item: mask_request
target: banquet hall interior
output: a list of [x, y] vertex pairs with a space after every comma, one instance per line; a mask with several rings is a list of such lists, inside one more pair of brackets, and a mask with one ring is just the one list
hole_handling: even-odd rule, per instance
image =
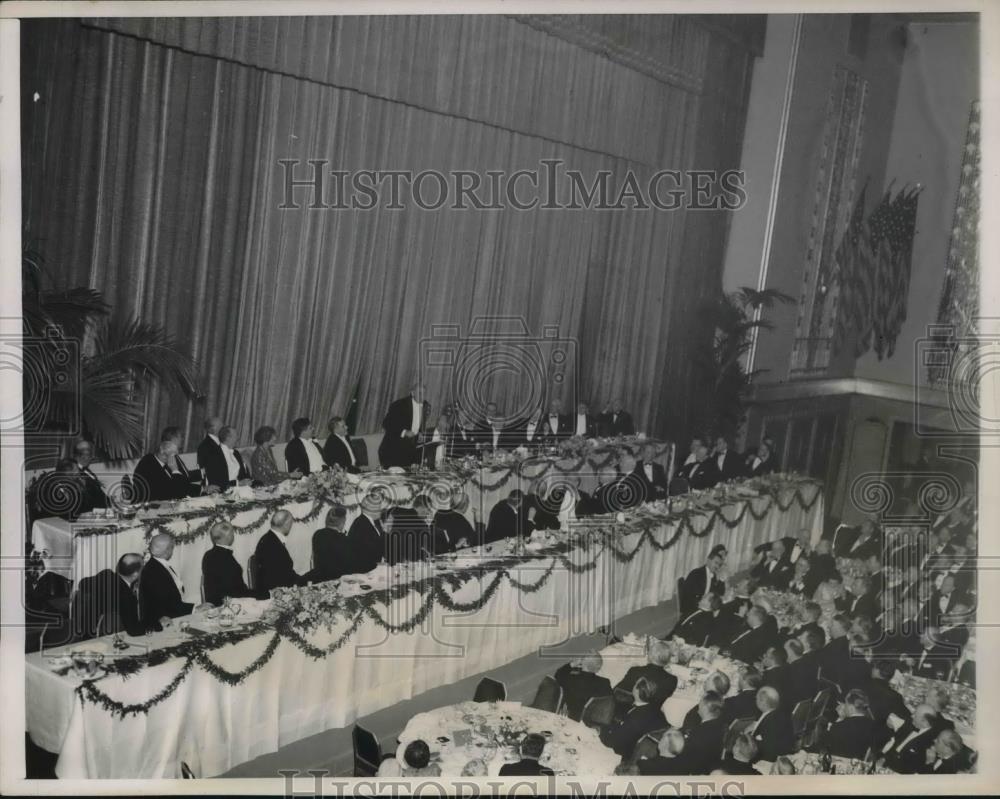
[[24, 774], [30, 779], [272, 778], [316, 769], [331, 777], [416, 778], [834, 774], [975, 774], [979, 422], [980, 19], [976, 13], [94, 17], [20, 21], [23, 397], [22, 527], [3, 538], [24, 549], [24, 648]]

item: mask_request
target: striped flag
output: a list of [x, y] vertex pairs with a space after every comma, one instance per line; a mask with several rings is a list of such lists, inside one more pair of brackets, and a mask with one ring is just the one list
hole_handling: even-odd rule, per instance
[[839, 350], [851, 330], [858, 330], [870, 316], [867, 305], [868, 291], [864, 283], [865, 243], [864, 215], [866, 200], [867, 184], [864, 185], [855, 204], [848, 226], [834, 255], [836, 265], [835, 274], [839, 284], [839, 291], [837, 325], [834, 337], [834, 349]]

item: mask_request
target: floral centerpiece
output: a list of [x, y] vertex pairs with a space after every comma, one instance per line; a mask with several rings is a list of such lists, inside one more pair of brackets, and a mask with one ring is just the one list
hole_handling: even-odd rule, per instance
[[916, 707], [924, 702], [929, 690], [935, 687], [943, 688], [950, 698], [949, 705], [944, 714], [953, 719], [958, 727], [972, 730], [976, 730], [976, 711], [977, 695], [976, 690], [961, 683], [947, 683], [900, 672], [897, 673], [890, 682], [902, 696], [907, 708], [912, 712]]
[[804, 617], [804, 608], [807, 600], [802, 596], [767, 588], [758, 588], [751, 597], [754, 602], [762, 607], [775, 617], [780, 628], [791, 628], [800, 623]]

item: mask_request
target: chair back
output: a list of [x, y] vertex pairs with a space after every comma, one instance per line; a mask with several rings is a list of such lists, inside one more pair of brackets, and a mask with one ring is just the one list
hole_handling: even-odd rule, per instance
[[[797, 744], [800, 743], [806, 732], [811, 714], [813, 705], [813, 700], [809, 699], [804, 699], [797, 703], [792, 710], [791, 719], [793, 735]], [[802, 746], [796, 746], [797, 751]]]
[[648, 733], [641, 738], [636, 744], [631, 754], [626, 760], [626, 765], [634, 765], [640, 760], [646, 758], [652, 758], [658, 756], [659, 752], [659, 739], [652, 733]]
[[256, 554], [249, 555], [247, 566], [247, 586], [252, 591], [256, 590], [257, 584], [257, 563]]
[[377, 774], [381, 760], [381, 749], [378, 739], [369, 731], [355, 724], [352, 731], [352, 736], [354, 760], [354, 777], [373, 777]]
[[506, 700], [507, 693], [505, 685], [501, 682], [485, 676], [478, 684], [474, 694], [473, 701], [478, 702], [497, 702]]
[[546, 675], [540, 682], [533, 701], [531, 702], [530, 707], [554, 713], [558, 713], [563, 703], [563, 689], [553, 677]]
[[355, 455], [356, 463], [358, 468], [364, 467], [369, 465], [367, 445], [363, 438], [351, 438], [349, 440]]
[[610, 725], [613, 720], [616, 704], [614, 696], [600, 696], [589, 699], [586, 703], [581, 714], [581, 722], [588, 727], [601, 727]]
[[186, 762], [182, 761], [180, 765], [181, 767], [182, 779], [196, 779], [195, 775], [190, 767]]
[[203, 604], [205, 603], [205, 584], [204, 575], [202, 573], [200, 583], [200, 597]]

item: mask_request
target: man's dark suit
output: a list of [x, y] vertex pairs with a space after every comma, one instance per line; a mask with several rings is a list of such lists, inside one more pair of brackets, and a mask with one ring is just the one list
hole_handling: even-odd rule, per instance
[[679, 590], [679, 609], [682, 617], [694, 612], [706, 591], [706, 582], [710, 577], [711, 583], [709, 591], [721, 597], [725, 595], [726, 585], [724, 581], [709, 572], [707, 566], [703, 565], [691, 570], [683, 580]]
[[202, 565], [204, 601], [219, 606], [225, 597], [248, 597], [253, 595], [245, 582], [242, 568], [235, 558], [231, 549], [217, 545], [203, 554]]
[[554, 443], [558, 440], [564, 439], [572, 437], [574, 430], [573, 423], [574, 417], [567, 414], [558, 414], [558, 429], [553, 431], [550, 421], [550, 414], [545, 414], [540, 421], [542, 425], [542, 430], [548, 443]]
[[748, 477], [756, 477], [773, 473], [778, 471], [778, 464], [776, 458], [772, 455], [766, 460], [761, 462], [754, 466], [754, 462], [756, 458], [756, 454], [750, 454], [745, 461], [745, 469], [744, 474]]
[[150, 558], [143, 567], [139, 579], [139, 594], [141, 618], [147, 631], [161, 631], [160, 619], [164, 617], [174, 618], [190, 614], [194, 604], [184, 602], [173, 578], [167, 568], [154, 558]]
[[850, 592], [845, 592], [843, 596], [835, 601], [835, 605], [840, 611], [853, 617], [860, 615], [874, 620], [882, 611], [880, 600], [876, 592], [870, 590], [861, 596], [857, 596]]
[[269, 529], [259, 540], [255, 549], [256, 573], [255, 593], [262, 598], [266, 597], [273, 588], [303, 585], [306, 579], [295, 571], [293, 561], [287, 547], [278, 537], [279, 533]]
[[727, 724], [737, 719], [750, 718], [755, 718], [760, 714], [756, 704], [757, 689], [746, 689], [733, 696], [724, 699], [723, 716]]
[[600, 737], [602, 742], [623, 757], [629, 757], [632, 753], [636, 744], [645, 734], [657, 730], [665, 729], [669, 726], [658, 704], [651, 703], [640, 706], [633, 706], [626, 711], [620, 723], [608, 727], [601, 731]]
[[553, 770], [540, 765], [538, 760], [527, 758], [514, 763], [507, 763], [502, 766], [498, 772], [500, 776], [549, 776], [554, 775]]
[[386, 560], [390, 566], [405, 562], [415, 562], [423, 559], [425, 551], [430, 552], [433, 548], [431, 528], [413, 508], [395, 507], [390, 510], [391, 525]]
[[359, 471], [358, 467], [352, 463], [351, 456], [353, 453], [355, 462], [357, 461], [357, 454], [354, 450], [353, 446], [348, 438], [346, 445], [336, 434], [330, 434], [325, 443], [323, 450], [323, 456], [326, 463], [330, 466], [338, 465], [349, 472], [356, 473]]
[[612, 687], [608, 679], [582, 669], [574, 667], [568, 663], [560, 667], [555, 673], [554, 678], [563, 690], [563, 698], [566, 708], [566, 715], [574, 721], [580, 720], [584, 706], [589, 699], [596, 697], [609, 696], [613, 694]]
[[741, 456], [727, 449], [722, 459], [722, 468], [719, 467], [720, 456], [716, 453], [709, 456], [714, 464], [720, 481], [727, 481], [743, 477], [744, 475], [744, 462]]
[[[284, 452], [287, 472], [300, 471], [302, 475], [306, 475], [310, 474], [310, 464], [305, 445], [301, 438], [297, 437], [293, 437], [287, 444]], [[313, 441], [313, 445], [322, 460], [322, 453], [318, 446]]]
[[890, 736], [890, 731], [886, 725], [886, 721], [889, 715], [893, 714], [905, 721], [910, 721], [911, 715], [901, 695], [884, 680], [880, 678], [872, 678], [863, 688], [869, 700], [869, 706], [875, 725], [875, 744], [879, 751]]
[[874, 721], [867, 716], [854, 716], [839, 720], [829, 727], [821, 742], [821, 746], [829, 751], [830, 755], [856, 759], [863, 759], [869, 748], [873, 745], [876, 731]]
[[732, 757], [727, 757], [722, 760], [718, 767], [727, 774], [734, 775], [760, 775], [761, 773], [749, 763], [737, 760]]
[[507, 445], [511, 447], [524, 446], [530, 448], [542, 446], [545, 444], [545, 427], [540, 417], [537, 421], [530, 440], [527, 438], [530, 419], [522, 420], [514, 423], [507, 431]]
[[217, 487], [221, 490], [226, 488], [229, 483], [229, 474], [228, 465], [220, 444], [207, 435], [197, 447], [197, 461], [207, 483]]
[[727, 727], [726, 721], [721, 717], [701, 722], [685, 731], [686, 743], [682, 754], [690, 767], [692, 774], [707, 774], [717, 766], [722, 757], [723, 744]]
[[633, 688], [640, 677], [644, 677], [654, 685], [654, 695], [649, 703], [659, 708], [665, 701], [673, 695], [678, 683], [677, 677], [656, 664], [647, 664], [629, 668], [622, 680], [614, 688], [616, 699], [624, 705], [629, 705], [633, 702], [631, 697]]
[[830, 639], [818, 652], [818, 659], [820, 670], [820, 676], [836, 683], [844, 689], [842, 681], [846, 674], [848, 662], [851, 657], [849, 641], [846, 635]]
[[650, 463], [652, 475], [652, 480], [646, 473], [644, 461], [639, 461], [634, 468], [633, 473], [643, 485], [644, 495], [647, 501], [666, 498], [668, 494], [669, 484], [664, 467], [655, 461]]
[[[379, 447], [379, 458], [383, 467], [400, 466], [405, 468], [419, 461], [416, 437], [402, 437], [403, 431], [412, 430], [413, 418], [413, 396], [409, 395], [393, 402], [389, 407], [383, 421], [384, 435]], [[426, 427], [431, 406], [425, 400], [422, 404], [421, 423], [421, 431]]]
[[600, 434], [606, 436], [629, 436], [635, 434], [635, 428], [632, 416], [628, 412], [622, 411], [616, 414], [612, 411], [599, 415], [598, 420]]
[[859, 559], [863, 559], [872, 554], [881, 554], [881, 547], [878, 536], [875, 530], [870, 537], [855, 548], [854, 544], [859, 541], [861, 534], [861, 527], [842, 525], [835, 530], [833, 537], [833, 556], [838, 557], [849, 557]]
[[105, 569], [95, 575], [81, 579], [73, 598], [71, 613], [73, 638], [77, 640], [102, 636], [115, 632], [126, 632], [132, 636], [140, 635], [145, 631], [139, 616], [138, 601], [134, 592], [113, 569]]
[[773, 762], [778, 756], [792, 753], [795, 749], [795, 744], [791, 721], [789, 714], [783, 707], [769, 712], [760, 718], [752, 735], [758, 747], [758, 759]]
[[781, 694], [782, 700], [790, 710], [798, 701], [815, 698], [818, 688], [819, 650], [804, 653], [801, 657], [788, 665], [788, 683], [785, 692]]
[[616, 475], [615, 479], [598, 487], [594, 493], [592, 508], [595, 514], [601, 514], [629, 510], [639, 506], [651, 498], [644, 495], [642, 488], [642, 484], [632, 472], [627, 475], [621, 474]]
[[461, 540], [465, 539], [470, 546], [474, 546], [480, 543], [477, 531], [464, 515], [454, 510], [447, 509], [438, 511], [435, 515], [433, 524], [434, 530], [434, 549], [435, 555], [454, 551]]
[[133, 475], [134, 502], [175, 500], [197, 495], [198, 490], [181, 472], [172, 472], [166, 467], [152, 454], [145, 454], [136, 465]]
[[774, 687], [778, 691], [783, 700], [788, 692], [790, 673], [790, 665], [780, 665], [762, 670], [762, 686]]
[[78, 464], [79, 471], [83, 479], [85, 502], [91, 509], [96, 508], [104, 508], [109, 507], [109, 502], [108, 497], [100, 481], [94, 473], [89, 468], [80, 468]]
[[[592, 438], [598, 436], [597, 422], [597, 418], [587, 414], [585, 420], [583, 437]], [[570, 414], [571, 435], [578, 435], [577, 430], [580, 419], [577, 413]]]
[[690, 765], [686, 750], [674, 757], [666, 757], [659, 755], [649, 758], [642, 758], [635, 762], [641, 776], [676, 776], [689, 775], [699, 773]]
[[313, 567], [308, 576], [312, 582], [321, 582], [338, 579], [351, 571], [351, 550], [347, 534], [339, 530], [324, 527], [315, 531], [312, 538]]
[[351, 573], [363, 574], [369, 572], [385, 559], [388, 547], [385, 532], [380, 521], [374, 521], [363, 513], [351, 524], [348, 534], [348, 542], [351, 553]]
[[713, 630], [718, 617], [718, 613], [714, 614], [712, 612], [698, 609], [680, 620], [671, 632], [667, 635], [667, 640], [679, 637], [688, 643], [700, 646], [707, 645], [706, 642]]
[[535, 526], [527, 517], [528, 501], [526, 497], [516, 510], [506, 499], [498, 502], [491, 511], [488, 522], [485, 537], [486, 543], [492, 543], [507, 538], [522, 537], [529, 538]]
[[884, 755], [886, 764], [895, 771], [902, 774], [912, 774], [917, 773], [926, 766], [926, 751], [933, 743], [938, 732], [931, 726], [904, 744], [909, 735], [916, 729], [912, 723], [905, 721], [893, 735], [891, 747]]
[[766, 558], [761, 562], [755, 565], [751, 570], [751, 576], [759, 587], [767, 587], [782, 591], [786, 589], [793, 575], [792, 567], [782, 559], [772, 560]]
[[729, 647], [732, 658], [751, 664], [759, 660], [768, 647], [774, 644], [774, 638], [767, 626], [763, 624], [755, 629], [750, 629], [734, 638]]
[[709, 488], [719, 483], [719, 475], [715, 465], [711, 458], [707, 458], [703, 461], [695, 461], [682, 467], [678, 472], [688, 483], [691, 489], [698, 490]]

